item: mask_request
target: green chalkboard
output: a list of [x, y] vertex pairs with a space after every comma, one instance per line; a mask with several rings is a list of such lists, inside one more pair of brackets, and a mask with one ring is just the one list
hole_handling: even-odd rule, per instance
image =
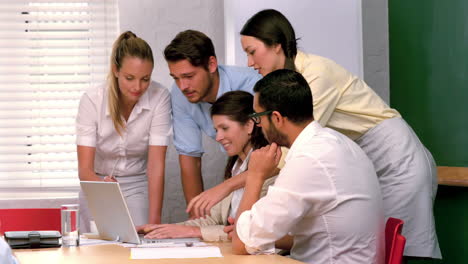
[[412, 127], [426, 146], [432, 152], [438, 166], [453, 166], [468, 167], [468, 0], [389, 0], [390, 80], [390, 94], [391, 106], [397, 109]]

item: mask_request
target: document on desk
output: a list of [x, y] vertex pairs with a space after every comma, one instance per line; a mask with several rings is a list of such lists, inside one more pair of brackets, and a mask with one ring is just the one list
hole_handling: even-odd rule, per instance
[[143, 248], [139, 247], [135, 248], [131, 248], [131, 259], [156, 259], [179, 258], [177, 259], [186, 258], [212, 258], [223, 257], [221, 253], [219, 248], [215, 246], [205, 246], [203, 247], [175, 247], [153, 248]]

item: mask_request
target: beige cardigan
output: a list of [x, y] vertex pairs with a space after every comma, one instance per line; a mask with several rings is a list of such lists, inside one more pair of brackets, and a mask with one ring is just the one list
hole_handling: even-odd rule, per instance
[[[222, 230], [228, 222], [227, 219], [229, 215], [229, 211], [232, 197], [232, 192], [227, 197], [212, 207], [210, 211], [211, 215], [204, 218], [200, 218], [183, 222], [176, 224], [183, 225], [192, 226], [196, 226], [200, 227], [203, 241], [227, 241], [228, 239], [227, 234]], [[277, 176], [275, 176], [266, 180], [263, 185], [261, 192], [261, 197], [265, 196], [268, 190], [268, 187], [273, 184]]]

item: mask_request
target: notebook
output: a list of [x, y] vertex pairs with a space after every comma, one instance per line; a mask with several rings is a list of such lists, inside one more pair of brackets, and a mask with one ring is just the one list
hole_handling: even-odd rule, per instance
[[100, 238], [104, 240], [111, 240], [136, 244], [153, 243], [170, 243], [199, 242], [200, 238], [184, 238], [162, 239], [145, 239], [142, 235], [137, 233], [127, 206], [124, 198], [118, 183], [114, 182], [81, 181], [80, 184], [88, 202], [88, 207], [98, 230]]

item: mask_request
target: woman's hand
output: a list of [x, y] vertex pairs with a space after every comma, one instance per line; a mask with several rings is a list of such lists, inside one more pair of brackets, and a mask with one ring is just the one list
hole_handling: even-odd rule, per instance
[[136, 227], [138, 233], [143, 233], [145, 238], [153, 239], [172, 238], [197, 237], [201, 238], [201, 232], [199, 227], [193, 226], [188, 226], [172, 224], [149, 224], [145, 225]]
[[234, 218], [230, 217], [228, 217], [228, 221], [229, 225], [225, 226], [223, 229], [224, 232], [228, 234], [228, 238], [232, 240], [233, 231], [234, 231], [235, 222]]
[[223, 199], [230, 194], [230, 190], [222, 183], [218, 185], [199, 194], [192, 199], [187, 206], [186, 212], [190, 214], [190, 219], [194, 219], [207, 216], [205, 215], [210, 215], [210, 211], [212, 207]]
[[118, 182], [114, 176], [108, 175], [110, 176], [105, 176], [103, 179], [104, 182]]

